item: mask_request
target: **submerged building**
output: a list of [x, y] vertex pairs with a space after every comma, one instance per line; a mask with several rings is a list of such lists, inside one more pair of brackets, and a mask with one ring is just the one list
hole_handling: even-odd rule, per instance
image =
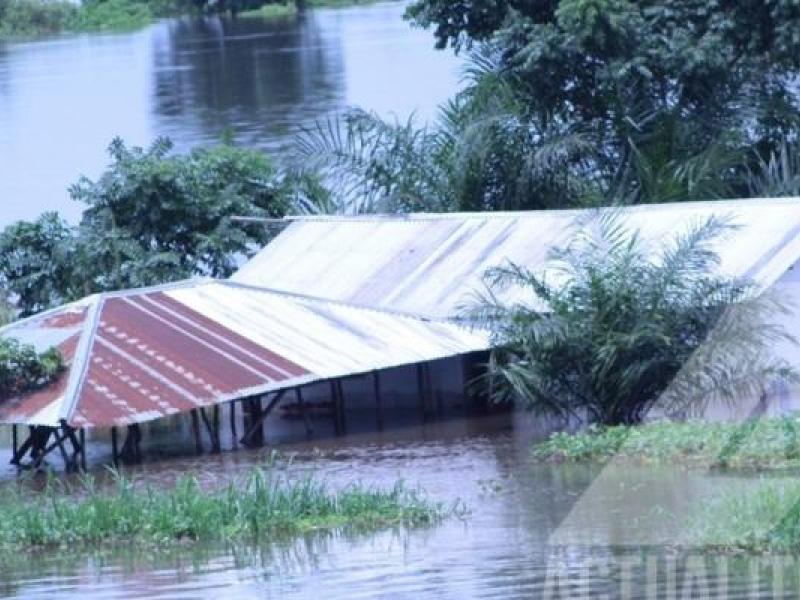
[[[28, 453], [35, 462], [57, 449], [72, 466], [86, 459], [81, 432], [88, 428], [113, 428], [127, 427], [129, 444], [136, 446], [139, 424], [182, 413], [191, 413], [198, 444], [203, 427], [214, 449], [220, 449], [220, 407], [225, 405], [232, 439], [248, 443], [263, 439], [263, 421], [282, 415], [310, 430], [314, 419], [324, 412], [334, 430], [343, 431], [348, 411], [370, 412], [381, 427], [385, 410], [406, 408], [424, 415], [446, 412], [465, 403], [465, 383], [474, 377], [492, 342], [487, 331], [470, 328], [461, 317], [483, 288], [483, 275], [488, 268], [512, 262], [538, 272], [549, 268], [552, 249], [568, 244], [579, 228], [590, 226], [596, 211], [560, 211], [336, 217], [293, 217], [271, 243], [227, 281], [194, 280], [152, 288], [95, 295], [4, 327], [0, 333], [42, 349], [59, 347], [68, 366], [55, 383], [24, 396], [0, 401], [0, 423], [28, 427], [26, 440], [15, 438], [14, 461], [21, 462]], [[663, 241], [713, 215], [729, 218], [736, 227], [716, 245], [722, 275], [749, 279], [762, 288], [780, 286], [799, 300], [795, 265], [800, 258], [800, 200], [769, 199], [637, 206], [620, 210], [619, 219], [656, 248]], [[511, 288], [500, 292], [504, 302], [530, 302], [525, 290]], [[800, 321], [790, 317], [784, 326], [800, 338]], [[800, 353], [787, 346], [787, 357], [800, 368]], [[790, 391], [777, 391], [783, 403], [790, 401]]]

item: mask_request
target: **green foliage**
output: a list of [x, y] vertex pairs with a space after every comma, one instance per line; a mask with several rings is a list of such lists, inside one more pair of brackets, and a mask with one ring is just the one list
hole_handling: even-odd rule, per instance
[[70, 21], [74, 19], [79, 9], [76, 5], [67, 0], [0, 0], [0, 37], [17, 36], [28, 36], [57, 33], [63, 30]]
[[149, 3], [142, 0], [86, 0], [81, 3], [75, 3], [65, 0], [0, 0], [0, 36], [5, 37], [13, 36], [26, 37], [69, 32], [108, 30], [122, 30], [142, 27], [150, 23], [153, 17]]
[[24, 317], [58, 304], [75, 295], [73, 276], [74, 264], [74, 241], [72, 229], [55, 213], [49, 211], [33, 222], [22, 221], [8, 226], [0, 234], [0, 287], [15, 298], [15, 302]]
[[56, 349], [52, 348], [40, 354], [30, 345], [20, 344], [17, 340], [8, 338], [0, 338], [0, 401], [17, 396], [21, 393], [41, 387], [52, 381], [63, 370], [63, 361], [61, 355]]
[[[795, 378], [785, 361], [770, 356], [775, 343], [792, 340], [772, 318], [787, 311], [777, 297], [757, 293], [748, 284], [714, 275], [720, 261], [712, 248], [732, 226], [715, 217], [677, 236], [658, 250], [646, 246], [636, 233], [626, 230], [617, 215], [606, 213], [582, 225], [569, 246], [552, 252], [553, 268], [542, 275], [512, 264], [488, 271], [486, 292], [470, 315], [477, 323], [492, 328], [494, 351], [491, 356], [489, 377], [496, 400], [519, 397], [535, 410], [555, 416], [605, 424], [638, 424], [654, 407], [670, 413], [687, 414], [700, 410], [710, 398], [734, 400], [741, 395], [757, 394], [774, 378]], [[528, 296], [526, 301], [508, 305], [497, 294], [512, 286]]]
[[750, 193], [753, 197], [795, 197], [800, 196], [800, 145], [797, 141], [793, 143], [785, 142], [776, 150], [772, 152], [767, 159], [756, 155], [755, 166], [749, 172], [748, 184]]
[[400, 525], [415, 526], [435, 523], [448, 513], [439, 505], [428, 502], [417, 492], [399, 483], [388, 489], [353, 484], [334, 491], [312, 474], [291, 480], [269, 467], [255, 469], [242, 481], [218, 490], [204, 491], [193, 476], [183, 476], [173, 489], [136, 488], [133, 481], [117, 475], [115, 488], [108, 492], [100, 491], [91, 477], [84, 479], [79, 489], [72, 489], [51, 481], [43, 493], [31, 496], [30, 491], [17, 486], [5, 486], [0, 504], [0, 548], [6, 548], [128, 541], [159, 544], [172, 541], [210, 539], [229, 539], [342, 527], [374, 528]]
[[70, 31], [88, 31], [133, 29], [145, 26], [152, 21], [153, 16], [147, 2], [132, 0], [83, 0], [81, 7], [67, 27]]
[[0, 284], [13, 295], [23, 316], [90, 293], [161, 283], [197, 275], [228, 277], [235, 269], [239, 259], [250, 256], [270, 239], [270, 230], [262, 225], [234, 223], [230, 218], [239, 215], [281, 217], [289, 207], [289, 197], [265, 154], [228, 145], [192, 151], [185, 155], [173, 154], [170, 140], [160, 139], [147, 149], [128, 147], [118, 138], [109, 146], [113, 164], [95, 181], [83, 178], [70, 189], [72, 197], [86, 205], [79, 227], [70, 229], [54, 214], [46, 214], [34, 223], [22, 222], [9, 226], [0, 235]]
[[[562, 164], [562, 176], [584, 178], [595, 198], [630, 203], [743, 196], [751, 192], [742, 173], [753, 167], [753, 157], [775, 154], [785, 139], [794, 139], [800, 123], [800, 103], [793, 87], [800, 64], [800, 6], [791, 0], [781, 0], [766, 7], [760, 2], [683, 2], [635, 3], [624, 0], [562, 0], [542, 3], [523, 0], [472, 0], [465, 2], [418, 0], [408, 8], [407, 17], [423, 27], [434, 26], [438, 47], [475, 48], [495, 56], [495, 65], [487, 76], [494, 87], [502, 80], [522, 110], [511, 111], [528, 130], [554, 138], [580, 134], [593, 148]], [[575, 204], [581, 195], [565, 196]], [[520, 153], [530, 155], [529, 147], [521, 146]]]
[[294, 164], [321, 174], [341, 212], [461, 211], [540, 209], [581, 204], [591, 195], [594, 175], [584, 167], [583, 158], [591, 147], [590, 141], [579, 132], [567, 132], [531, 123], [509, 84], [493, 75], [494, 56], [475, 56], [469, 76], [470, 84], [453, 100], [442, 107], [438, 119], [429, 127], [419, 127], [412, 117], [404, 122], [388, 122], [362, 110], [352, 110], [338, 118], [320, 122], [301, 133], [296, 140]]
[[800, 468], [800, 420], [797, 416], [760, 419], [743, 423], [698, 421], [675, 422], [661, 421], [632, 426], [593, 426], [579, 433], [556, 432], [549, 439], [534, 446], [533, 453], [537, 459], [559, 461], [605, 460], [614, 459], [649, 464], [678, 464], [705, 468], [720, 467], [767, 470]]
[[259, 8], [251, 9], [241, 13], [242, 16], [253, 16], [268, 19], [284, 19], [296, 17], [298, 13], [297, 3], [290, 1], [288, 2], [278, 2], [265, 4]]
[[701, 513], [691, 524], [694, 543], [729, 551], [748, 551], [778, 553], [796, 552], [800, 547], [800, 484], [794, 479], [771, 480], [763, 479], [757, 483], [754, 489], [740, 489], [733, 493], [725, 493], [707, 503]]

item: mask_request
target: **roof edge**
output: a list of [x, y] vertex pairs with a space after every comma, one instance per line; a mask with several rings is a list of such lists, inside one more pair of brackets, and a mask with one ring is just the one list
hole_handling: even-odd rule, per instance
[[[276, 221], [289, 223], [300, 222], [344, 222], [419, 221], [461, 219], [508, 219], [535, 218], [541, 216], [557, 216], [584, 215], [593, 211], [620, 210], [627, 212], [637, 212], [671, 210], [678, 210], [688, 208], [698, 208], [718, 206], [731, 208], [741, 206], [797, 205], [800, 210], [800, 197], [765, 197], [763, 198], [743, 198], [691, 201], [682, 201], [628, 205], [610, 205], [580, 208], [504, 211], [466, 212], [431, 212], [364, 214], [348, 215], [293, 215], [284, 217]], [[264, 219], [263, 223], [275, 223], [276, 219]]]

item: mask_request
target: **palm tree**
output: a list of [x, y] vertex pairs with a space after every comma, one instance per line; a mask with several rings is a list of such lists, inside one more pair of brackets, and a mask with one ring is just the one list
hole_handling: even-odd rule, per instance
[[[775, 378], [793, 379], [793, 372], [783, 360], [771, 356], [770, 349], [778, 341], [792, 340], [770, 317], [787, 309], [777, 297], [760, 292], [748, 283], [715, 275], [720, 260], [712, 248], [733, 227], [727, 219], [712, 218], [680, 235], [653, 254], [636, 232], [626, 229], [619, 214], [605, 212], [580, 225], [572, 244], [552, 252], [553, 267], [543, 274], [512, 264], [492, 269], [486, 274], [487, 290], [466, 314], [473, 324], [491, 328], [495, 346], [488, 375], [496, 401], [517, 397], [541, 413], [605, 424], [638, 424], [653, 409], [679, 414], [701, 409], [712, 398], [733, 399], [757, 392]], [[509, 286], [518, 286], [528, 293], [529, 302], [508, 305], [500, 299]]]
[[435, 122], [427, 126], [418, 125], [413, 116], [405, 121], [389, 122], [372, 113], [354, 108], [341, 116], [317, 122], [313, 127], [303, 130], [296, 140], [293, 161], [299, 172], [319, 172], [338, 198], [338, 211], [346, 213], [372, 212], [518, 210], [579, 205], [582, 198], [594, 196], [591, 164], [582, 158], [592, 150], [591, 140], [579, 131], [568, 131], [555, 122], [545, 127], [529, 117], [526, 106], [518, 101], [513, 82], [499, 72], [495, 55], [487, 48], [473, 55], [465, 76], [467, 86], [456, 97], [442, 106]]

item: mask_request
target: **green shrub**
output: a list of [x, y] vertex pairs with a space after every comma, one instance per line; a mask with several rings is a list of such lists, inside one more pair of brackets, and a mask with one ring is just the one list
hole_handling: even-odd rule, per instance
[[[718, 275], [720, 260], [714, 249], [735, 226], [724, 218], [711, 217], [654, 248], [634, 230], [626, 229], [622, 214], [611, 210], [579, 224], [570, 235], [571, 243], [550, 253], [549, 269], [533, 271], [511, 263], [487, 271], [487, 291], [469, 316], [492, 331], [493, 343], [489, 380], [495, 400], [520, 399], [532, 409], [548, 415], [610, 425], [639, 423], [655, 408], [670, 414], [699, 414], [712, 397], [734, 402], [741, 397], [756, 397], [769, 382], [797, 378], [789, 364], [771, 351], [779, 342], [794, 341], [772, 317], [789, 312], [778, 297], [768, 293], [760, 294], [749, 282]], [[503, 293], [511, 289], [516, 302], [503, 302]]]
[[41, 354], [37, 353], [33, 346], [19, 343], [16, 339], [2, 338], [0, 342], [0, 401], [13, 397], [20, 393], [43, 386], [53, 380], [63, 368], [63, 361], [58, 349], [52, 348]]
[[561, 432], [551, 435], [549, 439], [534, 446], [533, 455], [540, 460], [566, 461], [619, 459], [644, 463], [674, 463], [706, 467], [726, 467], [759, 469], [800, 468], [800, 417], [788, 416], [738, 423], [707, 422], [703, 421], [671, 422], [665, 421], [633, 426], [590, 427], [585, 431], [573, 434]]
[[797, 552], [800, 548], [800, 483], [795, 480], [763, 481], [757, 483], [755, 489], [747, 490], [740, 489], [733, 493], [726, 493], [708, 502], [691, 524], [695, 542], [725, 550], [741, 550], [761, 552]]
[[62, 32], [66, 27], [76, 16], [79, 11], [79, 7], [67, 0], [0, 0], [0, 36], [30, 36]]
[[68, 29], [76, 31], [121, 30], [143, 27], [152, 21], [153, 16], [147, 4], [131, 0], [84, 0], [84, 3], [68, 25]]

